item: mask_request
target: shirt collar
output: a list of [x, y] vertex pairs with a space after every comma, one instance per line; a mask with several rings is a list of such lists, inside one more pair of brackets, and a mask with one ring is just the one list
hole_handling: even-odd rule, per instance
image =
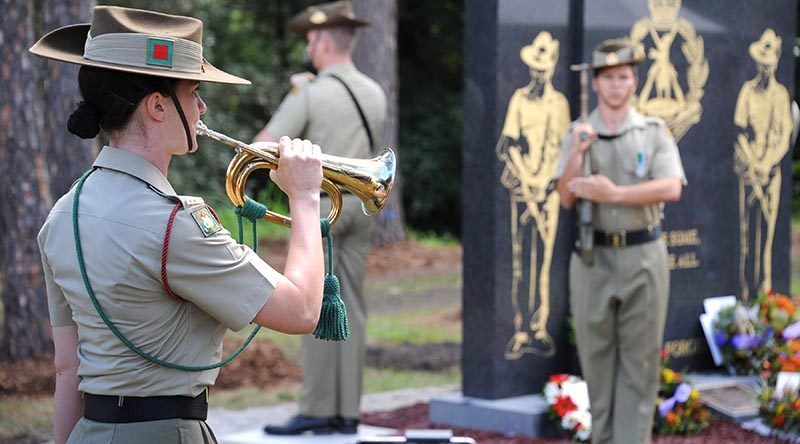
[[139, 179], [145, 182], [163, 194], [169, 196], [178, 196], [165, 176], [151, 163], [142, 157], [130, 151], [110, 146], [104, 146], [93, 165], [95, 167], [105, 168], [124, 173]]
[[327, 74], [342, 75], [347, 74], [355, 70], [355, 67], [352, 62], [345, 62], [341, 63], [338, 63], [327, 67], [318, 73], [321, 76]]
[[644, 117], [640, 114], [631, 106], [628, 113], [616, 133], [612, 133], [604, 123], [597, 108], [594, 109], [589, 116], [590, 123], [598, 134], [609, 135], [620, 135], [635, 127], [638, 128], [643, 128], [646, 124]]

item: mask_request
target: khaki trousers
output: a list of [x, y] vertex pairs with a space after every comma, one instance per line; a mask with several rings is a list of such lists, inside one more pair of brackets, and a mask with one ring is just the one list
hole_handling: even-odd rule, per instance
[[621, 248], [599, 247], [595, 249], [595, 264], [588, 268], [576, 253], [572, 255], [570, 267], [570, 301], [573, 315], [577, 346], [583, 375], [588, 384], [592, 417], [592, 442], [623, 444], [650, 443], [652, 424], [659, 381], [659, 362], [668, 300], [669, 278], [666, 249], [664, 242], [660, 239], [653, 242]]
[[[337, 342], [317, 340], [311, 335], [304, 336], [302, 341], [301, 362], [304, 374], [299, 403], [299, 413], [307, 416], [320, 417], [341, 416], [347, 418], [359, 418], [365, 355], [366, 308], [363, 293], [363, 279], [371, 243], [372, 219], [363, 214], [360, 201], [354, 196], [347, 194], [343, 196], [344, 203], [340, 218], [333, 227], [334, 274], [339, 278], [341, 296], [347, 308], [350, 335], [345, 342]], [[327, 214], [328, 202], [323, 199], [323, 213]]]
[[206, 421], [181, 419], [174, 419], [129, 423], [103, 423], [81, 418], [68, 438], [67, 444], [138, 444], [142, 443], [157, 444], [184, 444], [189, 443], [214, 444], [218, 442]]

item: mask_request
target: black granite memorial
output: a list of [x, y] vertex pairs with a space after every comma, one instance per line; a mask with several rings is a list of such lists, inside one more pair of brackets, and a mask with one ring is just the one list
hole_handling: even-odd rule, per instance
[[539, 393], [547, 377], [556, 372], [579, 372], [573, 347], [568, 340], [568, 263], [575, 236], [575, 215], [554, 203], [552, 152], [563, 134], [562, 115], [567, 111], [571, 120], [579, 114], [577, 74], [568, 72], [568, 64], [590, 60], [592, 48], [603, 39], [627, 36], [644, 47], [647, 58], [639, 68], [639, 90], [634, 104], [643, 112], [664, 117], [678, 142], [688, 182], [680, 202], [665, 206], [664, 234], [670, 254], [671, 286], [665, 341], [673, 366], [703, 369], [713, 366], [698, 319], [704, 298], [729, 295], [752, 301], [762, 287], [788, 293], [790, 270], [791, 142], [796, 0], [753, 2], [749, 0], [576, 0], [557, 2], [545, 0], [466, 0], [466, 13], [463, 184], [464, 297], [463, 393], [467, 403]]
[[670, 256], [671, 286], [664, 345], [675, 368], [703, 369], [713, 365], [698, 318], [705, 298], [732, 294], [745, 301], [754, 299], [761, 287], [785, 293], [789, 292], [790, 264], [791, 159], [789, 152], [792, 127], [791, 108], [794, 86], [794, 44], [797, 1], [789, 0], [756, 3], [745, 0], [692, 1], [620, 0], [594, 0], [585, 2], [583, 42], [587, 50], [606, 38], [625, 36], [643, 44], [648, 57], [639, 67], [638, 110], [665, 118], [677, 140], [688, 182], [680, 201], [666, 206], [663, 226]]
[[465, 93], [464, 178], [464, 237], [464, 303], [463, 375], [465, 395], [493, 399], [536, 392], [548, 374], [569, 368], [571, 351], [567, 339], [567, 273], [573, 222], [570, 212], [560, 210], [557, 193], [551, 185], [560, 149], [560, 140], [572, 116], [566, 96], [569, 61], [568, 2], [532, 1], [488, 1], [468, 2]]

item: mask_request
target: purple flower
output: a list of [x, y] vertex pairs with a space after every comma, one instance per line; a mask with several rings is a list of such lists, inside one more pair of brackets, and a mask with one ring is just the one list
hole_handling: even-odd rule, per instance
[[674, 397], [661, 401], [658, 406], [658, 411], [661, 417], [666, 417], [667, 414], [674, 408], [676, 401], [675, 397]]
[[800, 337], [800, 320], [788, 326], [783, 330], [782, 335], [783, 339], [786, 340], [796, 339], [796, 338]]
[[752, 348], [757, 345], [759, 339], [757, 336], [744, 334], [737, 334], [732, 337], [731, 342], [734, 348], [738, 350], [744, 350]]
[[691, 387], [685, 383], [680, 383], [676, 389], [673, 398], [678, 402], [686, 402], [689, 398], [691, 394]]
[[722, 347], [726, 344], [727, 340], [727, 336], [724, 331], [719, 330], [721, 331], [716, 331], [714, 335], [714, 340], [716, 344], [720, 347]]

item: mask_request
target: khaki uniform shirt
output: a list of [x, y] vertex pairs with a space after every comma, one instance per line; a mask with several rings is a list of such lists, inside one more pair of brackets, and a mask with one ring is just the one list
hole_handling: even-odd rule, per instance
[[343, 63], [330, 66], [319, 73], [316, 78], [286, 96], [284, 100], [266, 127], [268, 132], [278, 137], [284, 136], [305, 138], [320, 146], [323, 153], [331, 155], [363, 159], [371, 157], [372, 149], [357, 109], [343, 85], [328, 74], [333, 74], [342, 79], [352, 91], [360, 104], [370, 127], [375, 144], [380, 142], [386, 114], [387, 103], [384, 92], [377, 83], [357, 70], [352, 63]]
[[[596, 108], [589, 116], [589, 121], [598, 135], [620, 135], [610, 140], [596, 139], [590, 148], [593, 173], [606, 176], [616, 185], [631, 185], [655, 179], [677, 177], [686, 185], [686, 180], [677, 145], [663, 120], [656, 117], [643, 116], [632, 108], [616, 134], [612, 133], [603, 122]], [[662, 211], [663, 204], [640, 206], [605, 203], [601, 204], [594, 203], [593, 208], [593, 221], [595, 230], [611, 232], [640, 230], [659, 224], [663, 216]], [[571, 131], [573, 122], [562, 142], [562, 151], [557, 170], [556, 178], [562, 175], [569, 157], [572, 141]]]
[[[81, 240], [88, 277], [99, 303], [113, 324], [134, 344], [147, 353], [169, 362], [186, 365], [206, 365], [220, 361], [222, 339], [227, 328], [239, 330], [246, 326], [271, 297], [279, 275], [248, 248], [237, 244], [226, 230], [209, 218], [208, 210], [201, 198], [178, 196], [162, 173], [148, 161], [128, 151], [105, 146], [93, 165], [98, 168], [86, 181], [80, 197], [79, 222]], [[165, 368], [144, 360], [126, 347], [107, 327], [92, 304], [81, 276], [76, 257], [72, 221], [74, 188], [55, 204], [38, 236], [45, 277], [51, 322], [55, 327], [77, 324], [80, 390], [92, 394], [134, 396], [198, 395], [206, 386], [213, 385], [219, 370], [188, 372]], [[161, 280], [161, 255], [169, 215], [178, 201], [184, 205], [174, 219], [167, 260], [167, 276], [170, 287], [188, 302], [177, 302], [165, 294]]]

